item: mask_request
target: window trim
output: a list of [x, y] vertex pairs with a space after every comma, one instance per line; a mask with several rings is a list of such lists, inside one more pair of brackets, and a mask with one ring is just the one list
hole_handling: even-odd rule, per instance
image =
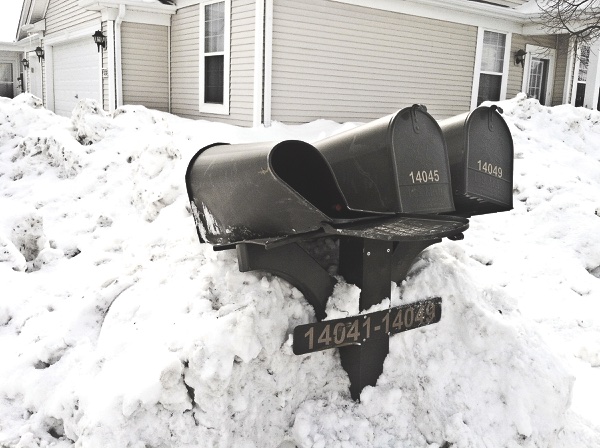
[[[199, 111], [203, 113], [226, 115], [230, 115], [230, 93], [231, 87], [230, 74], [231, 52], [231, 32], [231, 0], [208, 0], [199, 2], [199, 28], [200, 32], [199, 39]], [[224, 33], [224, 49], [223, 54], [224, 58], [223, 95], [223, 104], [205, 103], [205, 50], [205, 7], [209, 4], [224, 3], [225, 14]]]
[[471, 109], [475, 109], [477, 106], [477, 100], [479, 91], [480, 75], [489, 73], [481, 70], [481, 66], [482, 60], [484, 35], [485, 31], [497, 33], [505, 35], [505, 51], [504, 56], [501, 86], [500, 97], [500, 101], [505, 100], [507, 91], [509, 66], [511, 51], [512, 33], [500, 30], [478, 27], [477, 41], [475, 58], [471, 103]]

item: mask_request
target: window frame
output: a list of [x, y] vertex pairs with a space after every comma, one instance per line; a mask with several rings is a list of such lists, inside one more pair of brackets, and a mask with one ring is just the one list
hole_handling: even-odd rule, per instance
[[[480, 81], [480, 74], [486, 74], [501, 75], [501, 80], [500, 101], [505, 100], [507, 91], [509, 66], [511, 51], [512, 33], [500, 30], [478, 27], [477, 41], [475, 58], [471, 104], [471, 109], [475, 109], [477, 107], [477, 103]], [[505, 35], [505, 44], [503, 65], [503, 69], [501, 74], [497, 72], [482, 71], [481, 68], [483, 53], [483, 47], [484, 35], [486, 31]]]
[[[224, 115], [229, 115], [230, 111], [230, 92], [231, 88], [230, 75], [231, 51], [230, 45], [231, 43], [231, 0], [208, 0], [199, 2], [199, 32], [199, 112], [206, 113]], [[220, 52], [205, 53], [205, 16], [206, 6], [217, 3], [224, 3], [224, 50]], [[224, 57], [223, 84], [223, 104], [205, 103], [205, 57], [212, 55], [220, 55], [221, 53]]]

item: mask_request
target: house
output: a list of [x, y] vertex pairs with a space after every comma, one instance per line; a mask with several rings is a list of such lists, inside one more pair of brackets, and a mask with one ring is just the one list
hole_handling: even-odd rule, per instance
[[[539, 13], [534, 0], [301, 0], [24, 0], [16, 41], [7, 52], [0, 47], [0, 62], [12, 65], [14, 88], [22, 71], [23, 88], [42, 98], [47, 108], [68, 116], [79, 98], [96, 98], [108, 112], [124, 104], [138, 104], [190, 118], [215, 120], [245, 126], [271, 122], [300, 123], [322, 118], [340, 121], [368, 121], [414, 103], [424, 103], [434, 117], [441, 119], [475, 108], [481, 101], [510, 98], [522, 91], [548, 105], [568, 103], [597, 109], [600, 86], [599, 41], [591, 48], [575, 48], [567, 35], [551, 35], [534, 22]], [[94, 42], [93, 35], [106, 38], [104, 44]], [[18, 63], [26, 59], [28, 68]]]

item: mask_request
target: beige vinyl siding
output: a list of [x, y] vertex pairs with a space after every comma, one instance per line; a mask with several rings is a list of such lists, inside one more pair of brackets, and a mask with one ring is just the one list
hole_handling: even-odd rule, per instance
[[171, 20], [171, 84], [172, 112], [183, 117], [198, 118], [199, 113], [199, 8], [197, 5], [178, 10]]
[[49, 37], [62, 31], [71, 30], [98, 23], [101, 17], [100, 12], [96, 11], [88, 11], [78, 6], [78, 0], [50, 0], [46, 16], [46, 36]]
[[553, 92], [552, 105], [559, 105], [563, 103], [563, 100], [567, 70], [568, 57], [569, 43], [569, 39], [568, 35], [558, 35], [556, 38], [556, 68]]
[[507, 86], [507, 99], [513, 98], [517, 94], [522, 91], [522, 85], [524, 73], [524, 68], [520, 65], [515, 65], [515, 56], [518, 50], [523, 49], [524, 51], [527, 41], [527, 37], [519, 34], [512, 34], [511, 47], [509, 66], [509, 70]]
[[169, 112], [168, 55], [168, 27], [164, 26], [123, 22], [121, 26], [121, 49], [122, 71], [123, 104], [143, 105], [149, 108]]
[[300, 123], [322, 118], [338, 121], [363, 121], [376, 118], [416, 103], [424, 103], [435, 118], [443, 118], [468, 111], [470, 107], [477, 35], [477, 27], [456, 24], [321, 0], [307, 0], [300, 3], [283, 0], [274, 0], [272, 95], [272, 119], [289, 123]]
[[199, 5], [179, 9], [172, 18], [171, 35], [171, 80], [172, 112], [180, 116], [218, 121], [244, 126], [252, 126], [253, 108], [254, 43], [255, 0], [231, 0], [231, 55], [230, 78], [230, 115], [224, 115], [200, 113], [199, 84], [200, 75], [199, 70], [200, 38]]

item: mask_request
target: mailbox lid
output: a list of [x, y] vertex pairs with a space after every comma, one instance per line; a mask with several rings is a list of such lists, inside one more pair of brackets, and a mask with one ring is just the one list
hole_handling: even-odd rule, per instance
[[470, 113], [464, 114], [439, 122], [447, 142], [453, 183], [453, 191], [456, 210], [471, 215], [504, 211], [512, 209], [513, 201], [513, 179], [514, 151], [512, 138], [509, 128], [495, 105], [479, 107]]
[[452, 192], [450, 169], [446, 144], [441, 130], [437, 122], [426, 110], [424, 106], [415, 105], [401, 111], [394, 117], [391, 130], [392, 142], [392, 153], [394, 161], [399, 203], [398, 212], [407, 213], [440, 213], [454, 211]]
[[331, 170], [323, 156], [310, 144], [295, 139], [281, 142], [266, 142], [234, 145], [220, 144], [210, 145], [200, 150], [190, 161], [186, 175], [187, 189], [200, 240], [219, 246], [227, 246], [241, 242], [286, 237], [315, 231], [321, 228], [324, 221], [339, 222], [364, 218], [364, 214], [353, 212], [348, 209]]
[[379, 213], [436, 213], [454, 210], [450, 181], [450, 173], [445, 142], [439, 126], [422, 105], [414, 105], [398, 112], [318, 142], [314, 144], [323, 154], [332, 168], [350, 209], [360, 211]]

